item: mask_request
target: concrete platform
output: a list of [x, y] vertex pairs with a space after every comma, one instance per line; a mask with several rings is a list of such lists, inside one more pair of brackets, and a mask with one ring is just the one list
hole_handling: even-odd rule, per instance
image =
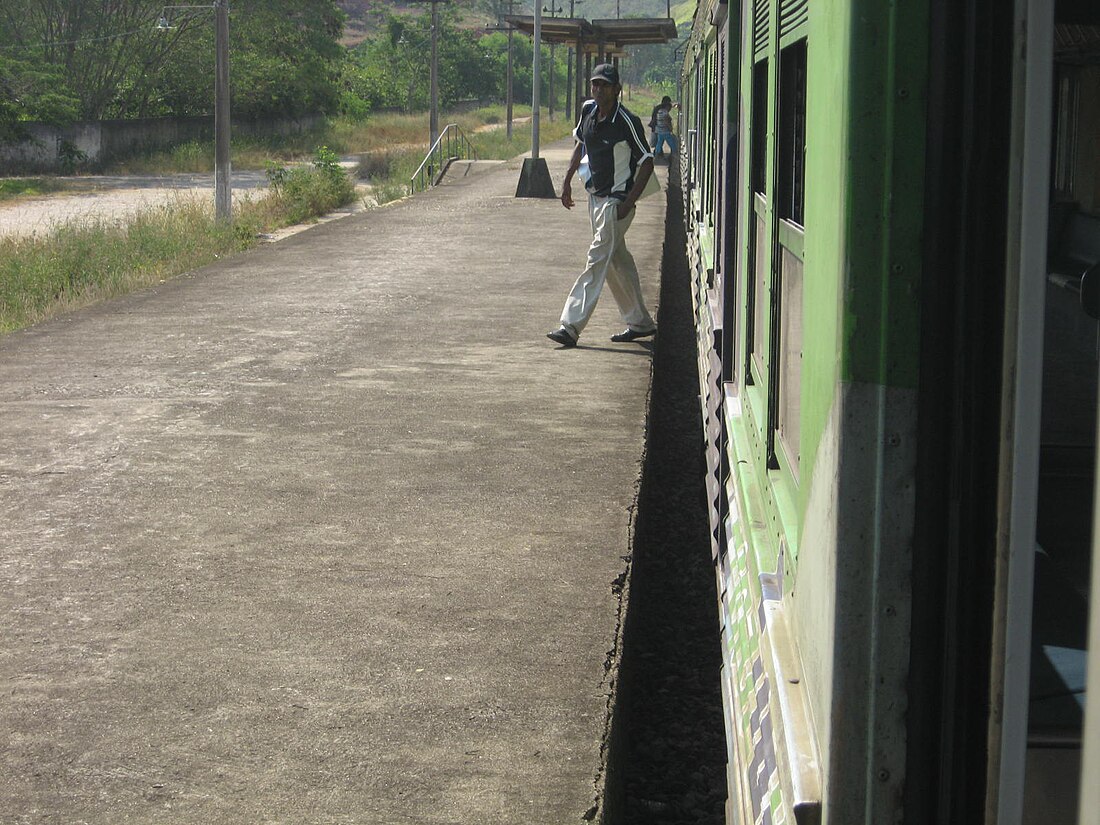
[[[520, 166], [512, 161], [404, 202], [335, 221], [143, 292], [0, 339], [0, 731], [0, 821], [7, 823], [422, 823], [560, 825], [594, 815], [619, 615], [616, 581], [624, 570], [643, 443], [651, 349], [607, 342], [620, 325], [609, 293], [577, 349], [562, 351], [545, 338], [582, 263], [589, 230], [584, 207], [568, 212], [557, 202], [513, 198]], [[656, 303], [664, 198], [644, 200], [629, 234], [651, 305]], [[545, 153], [558, 187], [569, 150], [563, 145]]]

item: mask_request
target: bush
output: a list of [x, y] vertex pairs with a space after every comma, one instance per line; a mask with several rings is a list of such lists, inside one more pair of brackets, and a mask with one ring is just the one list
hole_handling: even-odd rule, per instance
[[316, 150], [312, 166], [289, 169], [276, 164], [269, 164], [267, 173], [273, 192], [272, 197], [280, 199], [288, 223], [298, 223], [313, 217], [324, 214], [349, 203], [355, 198], [355, 188], [353, 183], [340, 165], [337, 155], [324, 145]]
[[171, 159], [174, 168], [186, 170], [209, 171], [213, 169], [213, 152], [211, 147], [197, 141], [190, 141], [170, 148]]
[[72, 142], [68, 140], [61, 140], [58, 146], [58, 158], [62, 172], [71, 175], [81, 165], [87, 163], [88, 158], [86, 153], [81, 150]]
[[393, 201], [406, 197], [409, 193], [409, 189], [407, 184], [394, 182], [380, 184], [373, 187], [371, 191], [371, 196], [376, 205], [380, 206]]
[[362, 180], [375, 181], [385, 180], [393, 174], [397, 154], [391, 150], [382, 150], [380, 151], [370, 152], [362, 156], [359, 162], [356, 173], [358, 178]]

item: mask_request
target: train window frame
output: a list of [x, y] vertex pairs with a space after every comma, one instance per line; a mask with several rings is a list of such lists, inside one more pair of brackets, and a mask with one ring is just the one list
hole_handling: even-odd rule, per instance
[[700, 116], [699, 120], [701, 139], [700, 165], [698, 178], [700, 191], [700, 207], [705, 230], [709, 229], [709, 188], [710, 148], [712, 128], [709, 115], [710, 105], [710, 99], [713, 93], [709, 85], [711, 56], [707, 53], [700, 65]]
[[774, 295], [769, 350], [771, 357], [769, 376], [769, 462], [789, 473], [796, 487], [799, 481], [801, 441], [801, 373], [803, 318], [805, 179], [808, 43], [806, 36], [786, 43], [779, 53], [777, 83], [777, 132], [775, 144], [775, 204], [772, 263], [769, 274]]
[[750, 194], [751, 204], [748, 211], [750, 254], [747, 272], [751, 291], [747, 316], [750, 328], [747, 340], [747, 375], [753, 384], [767, 385], [768, 366], [766, 356], [769, 341], [771, 297], [771, 280], [769, 276], [771, 251], [768, 228], [768, 204], [763, 194], [754, 192]]
[[767, 116], [770, 69], [770, 60], [766, 57], [755, 62], [751, 71], [750, 130], [750, 182], [751, 192], [766, 196], [767, 184], [767, 170], [768, 120]]
[[771, 61], [766, 56], [753, 62], [749, 80], [748, 145], [748, 205], [744, 217], [748, 250], [745, 270], [746, 294], [745, 329], [745, 375], [746, 385], [760, 384], [766, 387], [767, 365], [764, 359], [767, 343], [766, 315], [762, 315], [770, 306], [770, 289], [766, 278], [760, 278], [770, 264], [770, 249], [767, 243], [762, 242], [761, 231], [766, 235], [768, 219], [768, 148], [770, 128], [769, 103]]
[[[718, 92], [718, 67], [719, 61], [716, 35], [715, 40], [710, 50], [707, 69], [708, 73], [709, 97], [707, 114], [708, 140], [707, 173], [706, 212], [712, 222], [709, 228], [711, 232], [713, 253], [717, 253], [715, 233], [719, 222], [716, 218], [718, 201], [716, 172], [717, 162], [717, 153], [716, 149], [719, 126], [718, 117], [719, 106], [717, 98]], [[714, 288], [714, 280], [712, 274], [708, 287]], [[717, 264], [715, 257], [712, 273]]]
[[781, 50], [779, 63], [780, 69], [778, 102], [779, 106], [779, 126], [776, 151], [777, 181], [776, 205], [778, 218], [803, 227], [805, 218], [805, 161], [807, 125], [806, 108], [808, 53], [807, 38], [802, 37]]
[[720, 221], [716, 239], [716, 257], [720, 270], [722, 321], [722, 333], [719, 353], [723, 390], [739, 395], [738, 337], [743, 322], [739, 312], [742, 277], [737, 241], [739, 175], [738, 151], [740, 143], [740, 123], [735, 124], [730, 115], [738, 110], [738, 90], [734, 82], [737, 78], [736, 55], [731, 61], [729, 27], [724, 25], [718, 37], [720, 59], [719, 80], [724, 93], [720, 97], [722, 131], [718, 175]]

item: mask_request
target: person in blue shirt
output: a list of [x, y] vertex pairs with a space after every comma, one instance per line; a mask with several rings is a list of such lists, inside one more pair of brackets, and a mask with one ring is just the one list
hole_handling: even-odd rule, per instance
[[654, 131], [653, 147], [656, 158], [663, 158], [663, 146], [667, 144], [671, 152], [677, 151], [678, 147], [677, 139], [672, 130], [673, 126], [672, 111], [679, 104], [674, 104], [669, 96], [664, 96], [660, 104], [654, 107], [649, 126]]
[[622, 88], [617, 68], [609, 63], [596, 66], [590, 79], [592, 98], [584, 104], [574, 135], [577, 142], [562, 186], [561, 202], [568, 210], [575, 205], [572, 196], [572, 179], [579, 171], [586, 188], [593, 236], [584, 270], [578, 278], [566, 300], [560, 319], [561, 327], [546, 336], [566, 348], [574, 347], [593, 312], [605, 282], [610, 288], [627, 329], [610, 337], [613, 342], [628, 342], [654, 335], [657, 326], [646, 308], [636, 264], [625, 243], [625, 234], [633, 218], [636, 203], [653, 173], [653, 160], [641, 121], [621, 104], [619, 97]]

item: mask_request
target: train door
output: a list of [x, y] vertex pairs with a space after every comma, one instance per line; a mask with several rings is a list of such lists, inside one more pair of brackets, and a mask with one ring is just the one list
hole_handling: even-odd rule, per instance
[[[1026, 691], [1026, 739], [1021, 804], [1023, 822], [1056, 825], [1077, 822], [1085, 712], [1087, 633], [1095, 510], [1100, 305], [1090, 279], [1100, 276], [1100, 182], [1097, 133], [1100, 122], [1100, 8], [1095, 3], [1067, 2], [1041, 6], [1030, 14], [1028, 55], [1044, 62], [1033, 69], [1045, 95], [1036, 104], [1034, 158], [1025, 154], [1025, 168], [1034, 167], [1035, 184], [1045, 182], [1030, 228], [1040, 249], [1036, 255], [1042, 289], [1043, 336], [1034, 565], [1030, 598], [1029, 669], [1018, 680], [1017, 691]], [[1002, 795], [1010, 805], [1016, 803], [1002, 778]]]
[[[906, 822], [1075, 824], [1083, 748], [1097, 747], [1082, 736], [1089, 578], [1093, 542], [1098, 340], [1096, 321], [1081, 300], [1089, 291], [1081, 272], [1061, 273], [1061, 260], [1100, 260], [1100, 183], [1095, 138], [1100, 122], [1100, 12], [1094, 2], [1030, 0], [944, 0], [931, 3], [933, 32], [930, 79], [922, 394], [924, 432], [940, 431], [918, 466], [918, 486], [925, 490], [913, 571], [914, 611], [910, 674]], [[1100, 794], [1087, 782], [1084, 793]]]
[[[1043, 576], [1043, 549], [1036, 542], [1042, 444], [1042, 389], [1045, 382], [1044, 351], [1048, 170], [1049, 166], [1053, 16], [1049, 5], [1032, 2], [1018, 11], [1020, 53], [1013, 61], [1006, 264], [1006, 294], [1002, 428], [1006, 452], [998, 483], [1000, 492], [998, 553], [994, 579], [991, 716], [989, 730], [991, 756], [987, 773], [986, 822], [1021, 822], [1030, 806], [1025, 803], [1029, 756], [1030, 673], [1041, 663], [1033, 648], [1040, 634], [1033, 634], [1033, 617], [1042, 613], [1035, 605], [1037, 575]], [[1071, 795], [1062, 790], [1058, 798]]]
[[993, 607], [991, 713], [985, 822], [1068, 825], [1078, 822], [1086, 683], [1086, 659], [1096, 472], [1099, 304], [1089, 296], [1088, 267], [1100, 261], [1100, 178], [1096, 170], [1096, 145], [1081, 147], [1082, 125], [1100, 123], [1100, 13], [1093, 4], [1029, 1], [1018, 4], [1012, 91], [1002, 428], [1005, 447], [1000, 475], [999, 535]]

